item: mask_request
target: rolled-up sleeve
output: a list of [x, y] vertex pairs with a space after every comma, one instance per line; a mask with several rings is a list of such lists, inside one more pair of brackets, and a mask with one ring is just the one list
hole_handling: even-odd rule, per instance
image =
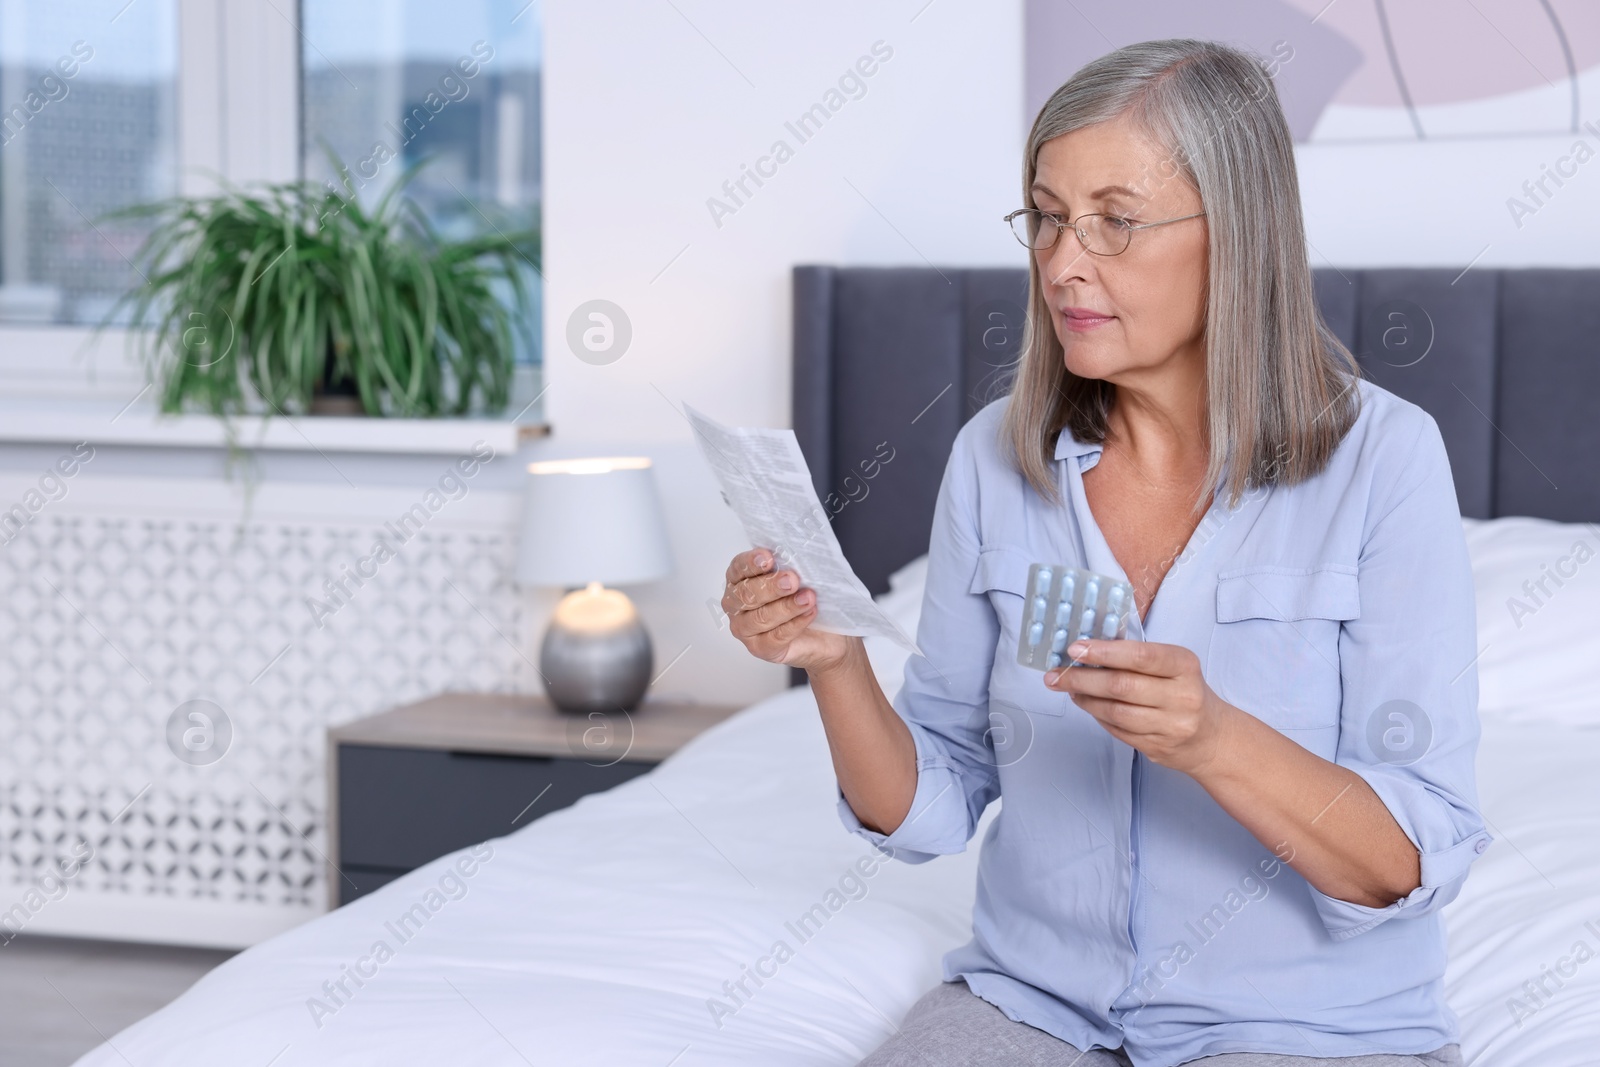
[[847, 828], [895, 857], [913, 864], [965, 850], [986, 807], [1001, 789], [988, 728], [988, 688], [1000, 626], [987, 595], [969, 592], [980, 552], [977, 472], [970, 438], [983, 427], [970, 422], [957, 434], [937, 496], [930, 539], [926, 584], [916, 634], [923, 655], [912, 655], [905, 664], [904, 683], [891, 703], [914, 737], [918, 778], [911, 807], [904, 821], [888, 835], [865, 828], [840, 791], [837, 812]]
[[1346, 622], [1340, 641], [1340, 667], [1344, 689], [1337, 762], [1361, 776], [1378, 795], [1420, 854], [1420, 886], [1385, 907], [1370, 907], [1334, 898], [1312, 888], [1316, 909], [1334, 939], [1353, 937], [1392, 918], [1426, 916], [1457, 897], [1472, 861], [1493, 841], [1478, 810], [1474, 763], [1479, 735], [1476, 620], [1473, 578], [1447, 453], [1434, 418], [1416, 408], [1419, 430], [1410, 448], [1389, 450], [1374, 475], [1373, 506], [1359, 562], [1360, 617]]

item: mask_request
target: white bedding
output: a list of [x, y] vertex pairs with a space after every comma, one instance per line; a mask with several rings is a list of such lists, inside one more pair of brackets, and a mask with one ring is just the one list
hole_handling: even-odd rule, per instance
[[[914, 1000], [939, 979], [939, 956], [968, 938], [977, 848], [923, 865], [883, 864], [863, 879], [852, 865], [875, 855], [838, 823], [831, 764], [811, 693], [802, 686], [759, 703], [698, 738], [658, 769], [492, 843], [493, 855], [459, 886], [404, 944], [387, 925], [418, 903], [470, 850], [440, 859], [374, 894], [231, 959], [170, 1005], [80, 1060], [82, 1067], [438, 1063], [849, 1066], [886, 1038]], [[1514, 688], [1488, 678], [1486, 691], [1521, 692], [1528, 708], [1486, 712], [1477, 770], [1482, 806], [1497, 841], [1475, 864], [1461, 896], [1444, 910], [1452, 948], [1446, 994], [1462, 1020], [1466, 1063], [1491, 1067], [1586, 1067], [1600, 1060], [1600, 685], [1579, 708], [1582, 672], [1521, 673]], [[1529, 520], [1496, 520], [1507, 525], [1467, 524], [1473, 545], [1497, 545], [1478, 571], [1480, 631], [1492, 632], [1500, 673], [1555, 636], [1577, 657], [1595, 636], [1599, 582], [1587, 572], [1562, 588], [1560, 609], [1540, 610], [1539, 626], [1504, 626], [1501, 586], [1514, 589], [1577, 532], [1548, 525], [1518, 536], [1526, 551], [1505, 553], [1503, 532]], [[921, 586], [913, 563], [882, 601], [913, 633]], [[365, 958], [370, 977], [337, 1003], [323, 987]], [[886, 682], [898, 678], [898, 659], [878, 647], [872, 663]], [[803, 939], [791, 925], [816, 906], [825, 919]], [[730, 1001], [724, 984], [742, 979], [753, 996]], [[1565, 680], [1559, 695], [1535, 688], [1556, 673]], [[380, 939], [395, 953], [381, 964], [371, 953]], [[1588, 623], [1563, 633], [1558, 612]], [[759, 965], [772, 975], [758, 986], [746, 975]]]
[[[1448, 1000], [1462, 1020], [1463, 1050], [1469, 1067], [1591, 1067], [1600, 1061], [1600, 816], [1600, 729], [1503, 723], [1492, 718], [1485, 723], [1477, 762], [1481, 807], [1496, 841], [1473, 865], [1462, 894], [1443, 911], [1449, 933]], [[1543, 980], [1545, 990], [1536, 1001], [1522, 986]], [[1591, 721], [1600, 723], [1600, 694], [1596, 695]]]

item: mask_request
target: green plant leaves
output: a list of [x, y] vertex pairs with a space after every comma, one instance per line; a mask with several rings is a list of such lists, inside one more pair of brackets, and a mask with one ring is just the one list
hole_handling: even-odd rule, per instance
[[368, 212], [347, 181], [341, 190], [307, 181], [242, 188], [227, 185], [215, 196], [176, 198], [117, 212], [156, 223], [136, 257], [150, 284], [125, 295], [102, 322], [102, 329], [126, 309], [136, 327], [133, 338], [166, 412], [197, 410], [225, 416], [250, 412], [305, 413], [317, 392], [348, 381], [368, 415], [424, 417], [503, 409], [509, 398], [517, 326], [526, 322], [532, 305], [523, 269], [537, 266], [538, 231], [500, 232], [454, 241], [440, 239], [405, 192], [421, 165], [411, 165]]

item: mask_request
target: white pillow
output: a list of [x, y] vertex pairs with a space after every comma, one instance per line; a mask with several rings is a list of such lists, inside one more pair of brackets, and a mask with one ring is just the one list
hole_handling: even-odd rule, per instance
[[1480, 717], [1518, 724], [1540, 722], [1600, 728], [1600, 559], [1600, 532], [1593, 524], [1563, 523], [1524, 517], [1508, 517], [1489, 520], [1462, 519], [1474, 572], [1479, 650]]
[[890, 593], [906, 588], [915, 588], [920, 595], [926, 580], [929, 556], [925, 553], [895, 571], [888, 578]]
[[[889, 575], [889, 591], [874, 597], [875, 601], [906, 635], [915, 639], [926, 579], [928, 558], [926, 553]], [[887, 638], [869, 636], [862, 640], [874, 674], [887, 696], [892, 700], [903, 683], [905, 664], [910, 655], [909, 651]]]

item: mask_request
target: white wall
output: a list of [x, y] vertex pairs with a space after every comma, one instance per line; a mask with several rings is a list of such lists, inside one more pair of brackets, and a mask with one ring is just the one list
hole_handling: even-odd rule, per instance
[[[1600, 121], [1594, 121], [1595, 132], [1479, 140], [1300, 146], [1297, 158], [1313, 266], [1442, 266], [1465, 267], [1588, 266], [1600, 266]], [[1548, 179], [1536, 202], [1522, 188], [1557, 166], [1573, 175], [1559, 187]], [[1533, 214], [1513, 214], [1506, 202], [1514, 197], [1535, 208]], [[1581, 141], [1595, 157], [1580, 165], [1572, 148]]]
[[[676, 0], [670, 4], [610, 2], [552, 4], [547, 13], [547, 89], [544, 115], [547, 205], [546, 353], [552, 438], [539, 451], [556, 456], [628, 450], [653, 456], [668, 507], [678, 571], [671, 581], [631, 591], [655, 636], [659, 665], [688, 650], [654, 690], [745, 703], [786, 685], [785, 669], [755, 660], [717, 623], [705, 602], [719, 598], [729, 557], [749, 546], [733, 515], [723, 504], [676, 405], [684, 401], [727, 424], [778, 427], [790, 425], [790, 270], [798, 263], [1023, 265], [1022, 252], [999, 219], [1020, 203], [1021, 6], [1016, 0], [978, 5], [941, 0], [862, 5], [833, 0], [791, 7]], [[565, 341], [567, 318], [578, 305], [598, 297], [621, 305], [634, 327], [631, 345], [617, 362], [597, 367], [575, 357]], [[893, 56], [803, 145], [786, 128], [880, 39]], [[796, 153], [718, 228], [705, 203], [782, 137]]]

